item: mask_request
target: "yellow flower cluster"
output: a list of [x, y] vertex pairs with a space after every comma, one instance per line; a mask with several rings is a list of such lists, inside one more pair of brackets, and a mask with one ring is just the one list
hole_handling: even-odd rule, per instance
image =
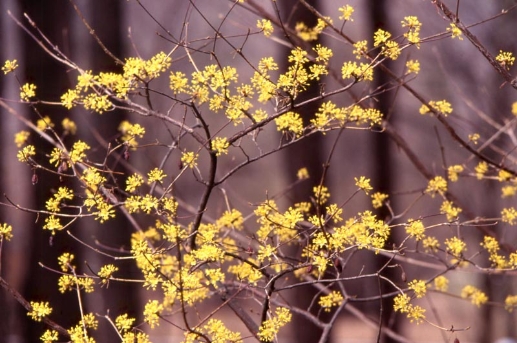
[[4, 240], [4, 239], [8, 241], [13, 237], [12, 232], [12, 226], [5, 223], [4, 223], [0, 225], [0, 241]]
[[445, 117], [452, 113], [453, 110], [451, 104], [445, 100], [440, 100], [438, 101], [430, 101], [427, 106], [425, 104], [420, 107], [419, 112], [419, 113], [423, 115], [428, 113], [431, 111], [431, 107], [434, 111], [439, 112], [445, 116]]
[[149, 324], [151, 328], [155, 328], [154, 327], [159, 325], [159, 316], [160, 314], [163, 310], [163, 305], [159, 304], [160, 303], [156, 300], [149, 300], [147, 304], [145, 306], [143, 314], [144, 316], [144, 321]]
[[67, 90], [61, 97], [61, 104], [69, 110], [78, 104], [82, 104], [85, 109], [92, 110], [100, 114], [113, 108], [112, 100], [116, 98], [121, 99], [125, 99], [132, 92], [136, 89], [139, 84], [156, 78], [171, 66], [171, 58], [163, 52], [160, 52], [148, 60], [144, 60], [140, 58], [126, 58], [122, 73], [102, 72], [97, 75], [93, 75], [92, 71], [88, 70], [81, 73], [77, 78], [76, 88]]
[[418, 60], [408, 60], [406, 63], [407, 73], [409, 74], [411, 73], [418, 74], [420, 70], [420, 64]]
[[333, 123], [337, 123], [341, 127], [348, 123], [354, 123], [357, 125], [369, 125], [370, 127], [381, 124], [383, 115], [380, 111], [371, 108], [365, 109], [360, 106], [356, 105], [345, 107], [338, 107], [331, 101], [327, 101], [321, 105], [316, 114], [314, 119], [311, 119], [311, 122], [317, 130], [322, 131], [325, 135], [325, 131], [330, 130], [334, 128]]
[[461, 297], [466, 299], [470, 299], [471, 302], [478, 307], [479, 307], [484, 304], [488, 301], [488, 298], [486, 294], [472, 285], [467, 285], [462, 289], [461, 293]]
[[338, 11], [342, 13], [341, 14], [339, 17], [340, 20], [349, 21], [353, 21], [353, 19], [351, 17], [354, 11], [354, 9], [352, 6], [348, 5], [345, 5], [339, 8], [338, 7]]
[[366, 194], [373, 189], [370, 184], [370, 180], [363, 176], [362, 176], [359, 178], [355, 177], [354, 180], [355, 180], [355, 184], [359, 189], [363, 190]]
[[[243, 341], [240, 333], [229, 330], [226, 326], [221, 320], [217, 319], [211, 318], [206, 324], [201, 327], [196, 328], [195, 332], [199, 332], [204, 335], [209, 337], [211, 342], [222, 342], [242, 343]], [[201, 338], [200, 338], [198, 334], [191, 332], [187, 332], [185, 339], [182, 343], [194, 343], [199, 342]]]
[[372, 201], [372, 205], [374, 209], [378, 209], [381, 208], [388, 198], [389, 196], [390, 195], [379, 192], [375, 192], [375, 193], [371, 195]]
[[120, 139], [128, 144], [134, 149], [138, 145], [136, 137], [143, 138], [145, 132], [145, 128], [140, 125], [139, 123], [133, 124], [128, 121], [122, 121], [119, 125], [118, 129], [122, 135]]
[[463, 172], [464, 168], [462, 165], [453, 165], [448, 167], [447, 172], [449, 181], [454, 182], [458, 181], [458, 174], [462, 172]]
[[452, 255], [457, 257], [467, 250], [466, 245], [466, 243], [457, 237], [453, 237], [445, 240], [445, 245], [447, 249]]
[[445, 200], [442, 204], [440, 208], [440, 213], [445, 214], [448, 221], [451, 222], [457, 219], [462, 210], [461, 208], [454, 206], [453, 202], [451, 201]]
[[317, 40], [322, 31], [327, 27], [327, 22], [332, 24], [332, 20], [330, 17], [326, 17], [325, 20], [318, 18], [317, 23], [314, 27], [308, 27], [305, 23], [301, 22], [296, 23], [295, 30], [297, 34], [302, 40], [307, 41], [312, 41]]
[[505, 256], [499, 254], [500, 247], [498, 241], [494, 237], [488, 236], [484, 236], [483, 242], [479, 244], [485, 249], [486, 249], [489, 255], [489, 261], [491, 262], [492, 266], [498, 269], [503, 269], [511, 266], [511, 265]]
[[427, 287], [425, 281], [421, 280], [414, 280], [408, 283], [408, 285], [409, 289], [413, 290], [415, 294], [416, 298], [421, 298], [425, 295], [427, 291]]
[[190, 168], [194, 168], [197, 166], [197, 162], [198, 154], [197, 154], [193, 152], [184, 152], [181, 157], [181, 162]]
[[264, 19], [262, 19], [257, 21], [257, 27], [263, 32], [264, 36], [268, 37], [271, 36], [274, 30], [273, 26], [270, 20]]
[[483, 161], [482, 161], [478, 163], [478, 165], [473, 169], [475, 170], [476, 178], [479, 180], [483, 179], [484, 175], [487, 173], [489, 166], [487, 162]]
[[228, 153], [229, 143], [226, 137], [215, 137], [211, 142], [211, 149], [216, 152], [216, 156], [219, 156], [223, 154], [227, 154]]
[[343, 302], [344, 298], [342, 294], [337, 291], [333, 291], [327, 295], [323, 296], [320, 297], [318, 304], [323, 308], [325, 312], [330, 312], [332, 307], [339, 306]]
[[3, 74], [7, 74], [14, 71], [18, 66], [17, 60], [15, 59], [13, 60], [6, 60], [3, 67], [0, 69], [5, 73]]
[[435, 278], [434, 282], [434, 286], [436, 290], [443, 292], [445, 292], [448, 290], [449, 280], [444, 276], [442, 275]]
[[512, 65], [514, 64], [515, 60], [515, 58], [511, 52], [503, 52], [501, 49], [499, 53], [496, 57], [496, 61], [497, 61], [504, 67], [509, 70]]
[[411, 298], [406, 294], [398, 294], [394, 299], [394, 309], [396, 312], [405, 313], [407, 317], [412, 322], [418, 324], [422, 323], [425, 319], [425, 309], [417, 305], [410, 304]]
[[502, 221], [511, 225], [514, 225], [516, 220], [517, 220], [517, 211], [515, 208], [511, 207], [509, 208], [505, 208], [501, 211]]
[[459, 40], [463, 40], [462, 33], [462, 32], [457, 26], [455, 23], [450, 23], [450, 27], [446, 29], [448, 30], [447, 31], [451, 32], [451, 38], [458, 38]]
[[506, 297], [505, 302], [505, 309], [509, 312], [513, 312], [513, 308], [517, 308], [517, 295], [510, 295]]
[[409, 219], [406, 228], [406, 233], [411, 237], [418, 241], [422, 240], [425, 236], [425, 232], [426, 228], [421, 220], [415, 220]]
[[437, 176], [430, 180], [426, 189], [425, 192], [433, 197], [434, 197], [437, 193], [444, 197], [445, 192], [447, 192], [447, 181], [441, 176]]
[[80, 277], [66, 274], [59, 277], [58, 283], [59, 291], [64, 294], [67, 291], [74, 291], [78, 288], [83, 289], [87, 293], [92, 293], [94, 290], [94, 279], [87, 277]]
[[256, 234], [260, 242], [266, 242], [271, 234], [277, 235], [279, 243], [288, 243], [297, 233], [295, 229], [297, 223], [304, 219], [303, 215], [300, 209], [291, 207], [286, 212], [282, 213], [278, 210], [277, 204], [272, 200], [267, 200], [256, 208], [254, 212], [257, 217], [257, 221], [260, 226]]
[[370, 64], [364, 63], [357, 64], [356, 62], [345, 62], [341, 69], [343, 79], [353, 78], [358, 81], [364, 80], [369, 81], [373, 81], [373, 68]]
[[108, 264], [101, 267], [101, 268], [97, 275], [101, 278], [102, 278], [101, 282], [102, 284], [106, 284], [110, 281], [109, 280], [116, 271], [118, 271], [118, 267], [117, 267], [112, 264]]
[[35, 94], [36, 86], [36, 85], [29, 83], [25, 83], [20, 89], [20, 98], [24, 101], [29, 101], [30, 98], [35, 97], [36, 93]]
[[272, 341], [280, 329], [280, 328], [284, 326], [291, 321], [292, 315], [289, 309], [284, 307], [280, 307], [275, 310], [275, 316], [267, 320], [262, 323], [259, 329], [258, 335], [260, 340], [264, 342]]
[[36, 321], [40, 321], [45, 317], [51, 314], [52, 312], [52, 308], [50, 307], [48, 302], [35, 302], [31, 301], [30, 303], [31, 309], [27, 314], [31, 318]]
[[409, 43], [414, 44], [419, 48], [420, 44], [420, 38], [419, 33], [420, 35], [421, 24], [417, 17], [415, 16], [406, 16], [402, 22], [401, 20], [402, 27], [407, 27], [408, 31], [408, 32], [404, 33], [404, 37], [408, 40]]

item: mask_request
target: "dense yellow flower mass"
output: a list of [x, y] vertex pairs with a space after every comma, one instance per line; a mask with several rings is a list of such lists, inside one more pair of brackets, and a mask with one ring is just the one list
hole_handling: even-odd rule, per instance
[[[75, 221], [89, 220], [94, 224], [103, 224], [122, 215], [129, 220], [127, 246], [112, 247], [79, 242], [112, 260], [84, 267], [71, 252], [61, 253], [55, 266], [58, 291], [82, 295], [110, 287], [115, 282], [136, 282], [152, 295], [139, 314], [118, 313], [113, 318], [105, 315], [122, 342], [151, 343], [149, 331], [170, 320], [170, 315], [183, 314], [184, 342], [242, 342], [253, 337], [267, 343], [276, 340], [281, 328], [301, 313], [325, 326], [325, 319], [290, 304], [281, 292], [303, 285], [317, 285], [319, 293], [311, 299], [311, 306], [321, 312], [341, 311], [351, 301], [370, 301], [364, 294], [347, 294], [346, 281], [373, 278], [385, 282], [391, 291], [382, 294], [383, 301], [393, 299], [393, 309], [418, 324], [428, 321], [422, 298], [449, 292], [478, 306], [489, 303], [484, 291], [468, 284], [459, 292], [448, 278], [455, 268], [474, 266], [475, 273], [504, 272], [517, 269], [517, 252], [496, 234], [484, 234], [481, 242], [468, 235], [470, 226], [503, 227], [517, 224], [517, 209], [507, 205], [492, 217], [471, 217], [469, 209], [453, 196], [463, 181], [498, 183], [506, 202], [517, 194], [517, 181], [509, 155], [495, 162], [483, 152], [492, 139], [486, 131], [457, 130], [455, 125], [463, 113], [453, 114], [452, 102], [464, 111], [460, 98], [427, 101], [430, 94], [419, 94], [407, 85], [429, 71], [424, 58], [416, 61], [410, 53], [444, 37], [468, 38], [468, 27], [457, 21], [436, 35], [422, 37], [422, 24], [417, 16], [401, 16], [392, 32], [377, 27], [371, 36], [350, 38], [345, 30], [361, 17], [351, 5], [338, 5], [330, 17], [317, 12], [314, 24], [293, 21], [292, 28], [272, 18], [253, 18], [245, 34], [227, 37], [221, 28], [212, 37], [178, 43], [170, 50], [145, 57], [127, 57], [108, 70], [84, 70], [72, 63], [68, 64], [73, 80], [70, 89], [63, 89], [51, 100], [41, 99], [38, 85], [19, 79], [17, 60], [6, 60], [1, 70], [18, 81], [20, 97], [16, 102], [35, 111], [37, 118], [13, 136], [18, 158], [33, 174], [33, 184], [37, 184], [37, 174], [51, 175], [55, 179], [39, 210], [19, 208], [37, 214], [37, 223], [50, 238], [75, 231]], [[338, 170], [339, 178], [329, 179], [327, 171], [341, 159], [337, 135], [349, 131], [390, 135], [428, 182], [414, 188], [407, 184], [396, 190], [382, 188], [371, 172], [351, 179], [347, 170]], [[381, 93], [405, 88], [418, 96], [419, 105], [406, 102], [412, 111], [435, 116], [416, 120], [441, 122], [459, 145], [472, 153], [467, 159], [443, 149], [441, 163], [429, 162], [426, 156], [407, 153], [415, 148], [393, 133], [391, 115], [396, 114], [396, 102], [386, 114], [377, 109]], [[323, 165], [293, 165], [292, 183], [278, 194], [268, 189], [259, 197], [235, 192], [254, 188], [265, 174], [247, 177], [237, 187], [228, 179], [242, 168], [311, 136], [337, 139]], [[125, 117], [109, 135], [84, 135], [84, 118], [75, 116], [78, 109], [86, 116], [101, 114], [114, 118], [123, 111]], [[80, 321], [67, 330], [71, 343], [93, 343], [100, 316], [81, 312]], [[417, 274], [407, 281], [405, 269], [401, 278], [386, 279], [384, 268], [405, 268], [424, 256], [434, 269], [443, 268], [424, 280]], [[383, 256], [392, 258], [383, 268], [350, 276], [346, 264], [359, 255], [367, 261]], [[288, 47], [283, 58], [258, 53], [255, 57], [246, 54], [254, 39]], [[236, 332], [216, 317], [222, 307], [232, 308], [250, 332]], [[261, 307], [260, 317], [255, 311], [249, 320], [232, 307], [235, 299], [251, 299]], [[53, 313], [49, 302], [30, 302], [29, 316], [39, 322]], [[500, 70], [509, 71], [515, 61], [514, 53], [500, 51], [494, 59]], [[75, 121], [40, 108], [40, 104], [73, 110]], [[0, 246], [13, 238], [15, 229], [7, 223], [0, 224]], [[64, 333], [47, 329], [40, 338], [44, 342], [59, 341]], [[517, 306], [517, 295], [507, 295], [503, 307], [512, 312]], [[392, 79], [383, 86], [370, 81], [387, 71]], [[133, 262], [140, 272], [129, 275], [119, 262]], [[302, 200], [292, 193], [295, 186], [309, 191]], [[207, 315], [202, 311], [216, 299], [220, 307]], [[235, 59], [222, 58], [223, 44]], [[517, 101], [511, 108], [512, 118], [517, 114]]]

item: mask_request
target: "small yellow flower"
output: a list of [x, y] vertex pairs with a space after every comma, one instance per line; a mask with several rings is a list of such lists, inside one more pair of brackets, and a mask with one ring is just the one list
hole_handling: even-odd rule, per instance
[[0, 69], [5, 73], [3, 74], [7, 74], [14, 71], [18, 66], [17, 61], [16, 59], [12, 60], [6, 60], [3, 67]]
[[327, 202], [330, 197], [330, 192], [329, 192], [327, 187], [325, 186], [316, 186], [314, 187], [313, 188], [313, 194], [315, 195], [316, 201], [317, 203], [321, 205]]
[[18, 148], [22, 147], [26, 142], [30, 134], [28, 131], [24, 131], [24, 130], [15, 134], [14, 142]]
[[485, 293], [473, 286], [469, 285], [467, 285], [462, 289], [461, 293], [461, 297], [463, 298], [470, 299], [472, 303], [478, 307], [479, 307], [483, 304], [485, 304], [488, 300], [488, 298]]
[[403, 313], [408, 312], [409, 305], [410, 301], [410, 297], [406, 294], [398, 294], [394, 299], [394, 311]]
[[517, 212], [515, 208], [511, 207], [509, 208], [505, 208], [501, 211], [502, 221], [511, 225], [514, 225], [516, 220], [517, 220]]
[[336, 291], [332, 291], [332, 292], [325, 296], [320, 297], [318, 304], [323, 308], [325, 312], [330, 312], [332, 307], [339, 306], [343, 302], [344, 298], [342, 294], [340, 292]]
[[152, 328], [159, 325], [159, 315], [162, 310], [163, 312], [163, 305], [159, 304], [160, 303], [156, 300], [151, 300], [145, 305], [144, 314], [144, 321], [146, 321], [150, 326]]
[[17, 157], [20, 162], [28, 162], [30, 157], [36, 155], [36, 151], [34, 146], [32, 145], [28, 145], [18, 152]]
[[512, 312], [514, 308], [517, 308], [517, 295], [508, 295], [505, 300], [505, 308], [508, 312]]
[[439, 194], [443, 196], [447, 190], [447, 181], [441, 176], [437, 176], [430, 180], [426, 189], [425, 192], [433, 197], [438, 193]]
[[462, 209], [454, 206], [453, 202], [449, 201], [444, 201], [440, 207], [440, 211], [442, 214], [446, 214], [447, 219], [450, 223], [451, 222], [457, 219], [459, 215], [462, 211]]
[[451, 38], [458, 38], [459, 40], [463, 40], [462, 33], [462, 31], [458, 28], [456, 24], [452, 23], [451, 23], [449, 28], [447, 28], [447, 31], [451, 32]]
[[479, 180], [483, 179], [484, 175], [487, 173], [489, 166], [487, 162], [483, 161], [481, 161], [475, 168], [476, 178]]
[[143, 184], [144, 182], [143, 177], [136, 173], [132, 175], [128, 177], [128, 178], [126, 181], [126, 189], [124, 189], [128, 192], [134, 192], [136, 189], [137, 188]]
[[496, 61], [498, 61], [505, 69], [509, 70], [512, 65], [513, 65], [515, 61], [515, 57], [514, 57], [512, 52], [503, 52], [501, 49], [499, 53], [496, 57]]
[[372, 200], [372, 204], [373, 208], [377, 209], [382, 207], [385, 202], [388, 198], [389, 197], [388, 194], [380, 193], [381, 192], [377, 192], [371, 195]]
[[439, 241], [434, 237], [430, 236], [428, 237], [427, 237], [422, 241], [424, 249], [427, 251], [425, 252], [431, 251], [436, 252], [438, 249], [440, 245]]
[[378, 47], [380, 45], [384, 43], [391, 37], [391, 33], [388, 32], [382, 29], [378, 29], [374, 34], [374, 47]]
[[4, 223], [0, 225], [0, 242], [3, 238], [4, 239], [8, 241], [13, 237], [12, 232], [12, 226], [5, 223]]
[[75, 267], [72, 263], [75, 257], [73, 254], [69, 253], [63, 253], [62, 255], [58, 257], [58, 263], [60, 267], [63, 272], [66, 272], [72, 269], [75, 269]]
[[419, 109], [419, 113], [423, 115], [429, 113], [432, 107], [432, 109], [437, 112], [441, 112], [442, 115], [446, 117], [450, 114], [451, 114], [453, 110], [451, 105], [448, 101], [444, 100], [440, 100], [438, 101], [430, 101], [427, 105], [423, 104]]
[[102, 283], [105, 284], [108, 282], [109, 278], [113, 277], [112, 276], [118, 269], [117, 267], [111, 264], [110, 264], [103, 266], [98, 273], [98, 276], [102, 278]]
[[452, 255], [457, 256], [458, 256], [467, 250], [466, 247], [466, 243], [458, 238], [457, 237], [453, 237], [449, 239], [446, 239], [445, 244], [447, 248], [447, 249]]
[[128, 316], [127, 312], [126, 314], [120, 315], [115, 319], [116, 326], [119, 330], [123, 332], [127, 331], [131, 329], [136, 319], [128, 317]]
[[422, 240], [425, 236], [425, 227], [421, 220], [411, 220], [407, 222], [409, 223], [406, 227], [406, 233], [410, 236], [414, 238], [418, 241]]
[[420, 70], [420, 64], [418, 60], [410, 60], [406, 62], [407, 73], [409, 74], [411, 73], [418, 74]]
[[36, 321], [40, 321], [45, 317], [51, 314], [52, 310], [52, 308], [50, 307], [48, 302], [35, 302], [31, 301], [30, 303], [31, 309], [27, 314], [29, 316], [34, 320]]
[[453, 166], [449, 166], [447, 170], [448, 175], [448, 179], [452, 182], [454, 182], [458, 181], [458, 174], [462, 172], [463, 172], [464, 168], [462, 165], [451, 165]]
[[154, 168], [153, 170], [149, 171], [148, 176], [148, 183], [150, 184], [154, 182], [160, 182], [167, 176], [164, 172], [164, 171], [158, 168]]
[[226, 137], [215, 137], [211, 142], [211, 149], [216, 152], [216, 156], [219, 156], [223, 154], [227, 154], [228, 152], [229, 143]]
[[55, 126], [49, 116], [45, 116], [45, 117], [38, 119], [36, 125], [39, 130], [43, 131], [47, 129], [53, 128]]
[[277, 126], [277, 130], [283, 132], [290, 132], [294, 133], [297, 138], [303, 133], [303, 121], [300, 115], [297, 113], [290, 111], [275, 119], [275, 123]]
[[517, 116], [517, 101], [512, 103], [511, 113], [515, 116]]
[[411, 323], [415, 322], [417, 325], [422, 323], [425, 318], [425, 314], [426, 310], [419, 306], [410, 306], [407, 316], [410, 320]]
[[435, 289], [442, 292], [446, 292], [448, 288], [449, 282], [449, 281], [445, 276], [441, 275], [436, 278], [435, 277], [434, 284]]
[[57, 331], [53, 330], [46, 330], [44, 334], [40, 337], [40, 340], [44, 343], [50, 343], [56, 341], [58, 341], [59, 337], [59, 333]]
[[479, 141], [480, 135], [477, 133], [472, 133], [474, 134], [469, 134], [468, 136], [468, 140], [474, 144], [477, 145], [478, 143], [478, 139]]
[[357, 57], [355, 58], [359, 59], [363, 56], [366, 55], [368, 49], [367, 44], [368, 44], [367, 40], [361, 40], [363, 41], [358, 41], [352, 45], [355, 47], [352, 53]]
[[190, 168], [193, 168], [197, 166], [197, 162], [198, 154], [196, 154], [193, 152], [185, 152], [182, 154], [181, 161], [181, 162]]
[[79, 91], [86, 91], [89, 87], [93, 86], [93, 80], [94, 78], [91, 70], [88, 70], [78, 76], [77, 78], [78, 82], [75, 88]]
[[360, 176], [360, 178], [355, 177], [354, 180], [356, 181], [355, 185], [365, 192], [367, 195], [369, 191], [373, 190], [372, 186], [370, 184], [370, 179], [365, 178], [364, 176]]
[[170, 76], [170, 80], [169, 87], [173, 90], [175, 94], [178, 93], [185, 92], [187, 91], [188, 79], [187, 79], [185, 74], [181, 72], [177, 71], [179, 72], [171, 72]]
[[258, 335], [260, 340], [264, 342], [272, 341], [278, 332], [280, 328], [286, 324], [291, 321], [292, 315], [288, 308], [277, 308], [275, 312], [276, 316], [275, 316], [268, 320], [264, 321], [259, 329]]
[[20, 88], [20, 98], [24, 101], [29, 101], [30, 98], [35, 97], [36, 93], [35, 94], [36, 87], [34, 84], [26, 83]]
[[72, 109], [75, 105], [77, 100], [79, 100], [79, 95], [77, 90], [71, 90], [71, 89], [61, 96], [61, 103], [64, 107], [68, 109]]
[[393, 60], [395, 60], [400, 56], [401, 52], [400, 46], [397, 42], [390, 40], [388, 40], [383, 47], [382, 52], [385, 56]]
[[75, 135], [77, 131], [77, 127], [74, 121], [70, 120], [69, 118], [65, 118], [64, 120], [63, 118], [62, 124], [63, 130], [67, 133], [73, 135]]
[[416, 297], [419, 298], [423, 297], [426, 294], [427, 288], [425, 281], [421, 280], [414, 280], [410, 282], [409, 281], [408, 288], [414, 291]]
[[89, 109], [101, 114], [106, 111], [110, 110], [113, 106], [107, 95], [99, 95], [92, 93], [93, 94], [88, 94], [83, 100], [83, 105], [85, 109]]
[[309, 174], [307, 168], [303, 167], [304, 168], [299, 169], [297, 173], [297, 179], [300, 180], [308, 179], [309, 178]]
[[352, 19], [351, 17], [354, 11], [354, 9], [353, 7], [349, 5], [346, 5], [339, 8], [338, 7], [338, 11], [342, 13], [339, 17], [340, 20], [353, 21], [353, 17]]
[[272, 24], [270, 20], [264, 19], [262, 19], [257, 21], [257, 27], [263, 32], [264, 36], [269, 37], [273, 33], [274, 29]]

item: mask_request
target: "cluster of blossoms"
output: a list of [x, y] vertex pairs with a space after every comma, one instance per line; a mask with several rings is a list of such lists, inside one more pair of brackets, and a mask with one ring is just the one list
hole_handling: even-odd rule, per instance
[[[149, 227], [132, 233], [129, 252], [141, 273], [143, 287], [160, 293], [161, 300], [149, 300], [144, 307], [143, 320], [151, 329], [159, 326], [164, 316], [174, 313], [178, 307], [193, 307], [201, 304], [232, 282], [251, 287], [266, 288], [277, 276], [292, 273], [297, 277], [320, 281], [328, 275], [338, 275], [342, 256], [349, 251], [368, 250], [375, 254], [383, 252], [400, 255], [409, 245], [387, 248], [393, 230], [401, 226], [405, 231], [404, 243], [412, 242], [429, 254], [442, 254], [459, 266], [466, 259], [467, 243], [460, 235], [440, 240], [431, 234], [425, 218], [407, 219], [405, 223], [392, 225], [368, 208], [352, 216], [346, 214], [342, 205], [333, 202], [329, 189], [323, 184], [314, 187], [311, 198], [283, 209], [276, 200], [268, 198], [257, 205], [249, 216], [233, 208], [229, 208], [212, 221], [184, 224], [178, 217], [179, 200], [172, 195], [174, 172], [157, 166], [143, 173], [134, 172], [123, 179], [124, 187], [113, 187], [116, 177], [104, 164], [90, 160], [93, 148], [82, 139], [64, 144], [61, 138], [49, 154], [37, 150], [28, 131], [16, 133], [14, 141], [19, 148], [17, 159], [35, 169], [47, 169], [62, 177], [74, 177], [78, 187], [60, 185], [45, 203], [44, 228], [54, 235], [74, 221], [65, 218], [90, 216], [103, 223], [115, 217], [118, 209], [156, 219]], [[100, 114], [113, 110], [122, 104], [130, 106], [139, 89], [168, 72], [169, 98], [197, 109], [203, 106], [213, 113], [222, 115], [230, 126], [245, 126], [250, 122], [260, 129], [270, 122], [274, 123], [278, 132], [295, 140], [316, 132], [324, 134], [333, 130], [355, 126], [370, 129], [383, 126], [383, 113], [358, 101], [339, 105], [322, 91], [323, 101], [310, 119], [305, 122], [295, 105], [301, 94], [327, 76], [334, 51], [318, 43], [310, 51], [295, 46], [288, 54], [286, 71], [279, 71], [279, 63], [272, 57], [261, 57], [248, 81], [242, 82], [237, 68], [216, 63], [198, 67], [192, 59], [195, 71], [189, 74], [171, 69], [171, 53], [160, 52], [147, 60], [133, 57], [125, 59], [120, 73], [80, 70], [75, 87], [61, 95], [60, 104], [69, 110], [77, 106]], [[397, 37], [382, 28], [374, 32], [370, 51], [368, 39], [351, 44], [355, 61], [344, 61], [340, 67], [342, 81], [350, 86], [374, 81], [374, 68], [385, 59], [397, 60], [406, 47], [421, 48], [421, 23], [416, 16], [406, 16], [400, 23], [405, 32]], [[475, 165], [457, 164], [444, 168], [446, 176], [434, 176], [420, 193], [422, 197], [442, 199], [438, 212], [448, 221], [444, 225], [458, 224], [463, 210], [449, 199], [449, 183], [459, 182], [459, 176], [471, 176], [479, 181], [495, 177], [503, 184], [503, 198], [517, 194], [517, 180], [514, 175], [483, 160]], [[59, 292], [75, 291], [92, 293], [97, 283], [106, 288], [111, 281], [118, 281], [119, 268], [114, 264], [101, 265], [93, 275], [79, 274], [72, 253], [64, 253], [57, 259], [62, 275], [58, 279]], [[394, 310], [407, 316], [411, 322], [422, 323], [425, 319], [425, 309], [413, 301], [427, 296], [428, 287], [445, 294], [448, 290], [449, 279], [441, 275], [429, 280], [412, 280], [393, 300]], [[223, 158], [233, 149], [237, 150], [238, 140], [223, 136], [221, 130], [201, 143], [198, 152], [179, 148], [180, 173], [191, 171], [196, 177], [201, 175], [198, 158], [206, 150], [211, 158]], [[242, 334], [230, 330], [221, 320], [210, 318], [185, 331], [185, 343], [209, 339], [215, 342], [243, 342]], [[280, 306], [268, 311], [254, 335], [265, 343], [274, 340], [280, 329], [292, 320], [293, 313], [289, 308]], [[119, 124], [115, 148], [107, 153], [123, 150], [120, 157], [128, 160], [129, 152], [142, 148], [138, 140], [144, 138], [146, 130], [142, 124], [123, 121]], [[494, 236], [485, 236], [480, 245], [486, 252], [492, 269], [517, 269], [517, 252], [504, 254]], [[136, 319], [124, 313], [116, 317], [113, 324], [124, 342], [150, 342], [149, 335], [137, 329]], [[354, 178], [356, 190], [352, 196], [368, 196], [374, 209], [390, 208], [391, 195], [375, 191], [366, 176]], [[77, 125], [66, 117], [58, 128], [48, 116], [39, 116], [34, 129], [40, 133], [52, 132], [57, 138], [76, 135]], [[68, 330], [71, 342], [95, 342], [88, 332], [98, 329], [97, 318], [91, 313], [82, 315], [82, 321]], [[303, 41], [314, 41], [334, 23], [330, 17], [321, 17], [313, 28], [299, 22], [294, 29]], [[327, 289], [316, 302], [324, 312], [330, 312], [345, 304], [344, 292]], [[446, 100], [432, 100], [420, 106], [420, 114], [430, 113], [445, 118], [453, 113], [452, 104]], [[468, 284], [460, 295], [478, 307], [488, 302], [487, 294]], [[52, 309], [48, 302], [31, 302], [30, 317], [38, 322], [52, 314]], [[27, 102], [36, 97], [36, 85], [27, 83], [20, 86], [20, 100]], [[517, 224], [517, 209], [510, 207], [501, 211], [501, 222], [512, 225]], [[256, 26], [266, 38], [273, 36], [274, 26], [270, 20], [260, 19]], [[501, 52], [495, 59], [507, 70], [516, 60], [510, 52]], [[338, 9], [340, 21], [352, 22], [353, 6], [345, 5]], [[407, 60], [404, 76], [420, 73], [420, 63], [416, 60]], [[0, 243], [12, 239], [12, 226], [3, 223], [0, 227]], [[286, 258], [286, 247], [302, 244], [299, 260]], [[40, 338], [45, 343], [59, 340], [59, 334], [53, 330], [47, 330]], [[14, 72], [18, 66], [16, 59], [5, 63], [1, 70], [6, 74]], [[510, 312], [517, 306], [517, 296], [508, 295], [504, 307]], [[462, 31], [453, 22], [448, 29], [452, 37], [462, 40]], [[255, 215], [256, 223], [252, 232], [245, 226], [246, 218]], [[310, 178], [306, 169], [301, 169], [297, 176], [299, 181]], [[245, 236], [250, 242], [246, 249], [234, 236]], [[476, 145], [481, 136], [472, 133], [468, 140]], [[276, 104], [273, 114], [267, 107], [274, 100]], [[205, 208], [195, 215], [201, 219]], [[517, 116], [517, 102], [512, 112]], [[152, 193], [158, 187], [163, 193]]]

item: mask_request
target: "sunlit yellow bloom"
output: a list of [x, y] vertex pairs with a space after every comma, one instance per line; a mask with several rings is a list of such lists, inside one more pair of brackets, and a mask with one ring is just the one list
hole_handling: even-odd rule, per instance
[[18, 66], [17, 60], [15, 59], [13, 60], [6, 60], [3, 67], [0, 69], [5, 73], [3, 74], [7, 74], [14, 71]]
[[34, 84], [26, 83], [20, 88], [20, 98], [24, 101], [29, 101], [30, 98], [35, 97], [36, 93], [35, 94], [36, 87]]

